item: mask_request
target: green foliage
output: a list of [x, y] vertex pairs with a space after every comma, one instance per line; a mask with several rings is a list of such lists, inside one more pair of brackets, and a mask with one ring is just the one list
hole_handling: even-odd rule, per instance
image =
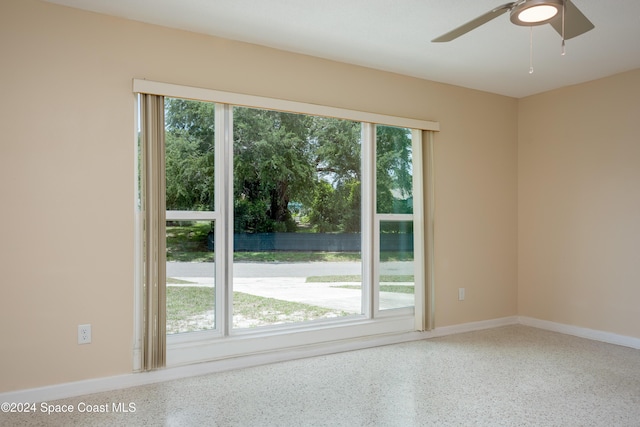
[[336, 188], [326, 181], [320, 181], [316, 183], [314, 196], [309, 215], [309, 221], [316, 232], [344, 232], [351, 233], [360, 231], [360, 204], [360, 182], [354, 179], [348, 181], [339, 183]]
[[214, 150], [200, 152], [200, 143], [191, 136], [180, 130], [166, 133], [166, 205], [168, 210], [213, 210], [214, 204]]
[[[242, 233], [285, 231], [296, 231], [298, 226], [292, 214], [292, 206], [296, 207], [298, 220], [305, 217], [314, 231], [327, 232], [360, 232], [361, 160], [360, 123], [343, 120], [240, 107], [234, 107], [233, 147], [235, 232]], [[214, 210], [215, 128], [215, 105], [211, 103], [167, 98], [165, 107], [166, 135], [166, 205], [169, 210]], [[407, 129], [377, 126], [377, 190], [378, 212], [408, 213], [412, 211], [411, 133]]]
[[207, 236], [211, 228], [210, 222], [200, 221], [198, 222], [171, 222], [167, 225], [166, 232], [166, 242], [167, 248], [166, 257], [167, 261], [198, 262], [210, 262], [214, 260], [213, 253], [207, 249]]
[[234, 200], [234, 233], [257, 233], [272, 232], [274, 229], [274, 221], [267, 216], [267, 204], [262, 200], [252, 200], [245, 197]]
[[206, 102], [193, 101], [184, 99], [165, 98], [165, 119], [167, 131], [174, 131], [181, 132], [190, 136], [199, 143], [199, 151], [203, 153], [213, 148], [215, 137], [215, 104]]
[[315, 195], [311, 207], [311, 211], [309, 217], [310, 223], [314, 225], [314, 229], [318, 232], [329, 232], [336, 231], [339, 225], [340, 213], [340, 208], [337, 204], [335, 198], [336, 191], [327, 181], [320, 181], [316, 184], [315, 191]]
[[342, 211], [344, 215], [342, 221], [344, 225], [344, 232], [351, 233], [361, 231], [361, 183], [357, 180], [352, 180], [339, 187], [338, 192], [344, 194], [342, 197], [345, 201], [345, 205]]
[[325, 176], [335, 184], [343, 184], [348, 181], [361, 181], [361, 166], [360, 123], [328, 118], [314, 117], [312, 136], [315, 147], [315, 157], [316, 171]]
[[242, 199], [254, 201], [263, 200], [267, 205], [265, 214], [270, 219], [271, 231], [295, 231], [295, 223], [288, 208], [289, 203], [294, 200], [304, 203], [310, 202], [309, 189], [313, 187], [315, 176], [315, 168], [311, 160], [313, 152], [308, 141], [310, 137], [310, 127], [313, 117], [272, 111], [243, 108], [234, 108], [234, 174], [235, 178], [234, 193], [235, 199]]
[[385, 126], [376, 126], [376, 170], [377, 180], [376, 184], [377, 198], [377, 213], [412, 213], [412, 152], [411, 133], [410, 129]]
[[215, 151], [214, 118], [214, 104], [167, 98], [165, 102], [165, 115], [166, 127], [165, 136], [166, 152], [165, 156], [166, 184], [166, 205], [168, 210], [213, 210], [214, 204], [214, 155]]

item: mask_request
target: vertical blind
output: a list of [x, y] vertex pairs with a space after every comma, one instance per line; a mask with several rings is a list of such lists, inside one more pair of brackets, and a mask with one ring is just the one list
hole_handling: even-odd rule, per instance
[[164, 168], [164, 96], [140, 94], [141, 133], [140, 138], [143, 176], [142, 177], [142, 204], [144, 223], [144, 255], [143, 302], [144, 322], [142, 356], [142, 369], [146, 371], [164, 367], [166, 362], [166, 264], [159, 259], [160, 254], [166, 253], [165, 185]]
[[[435, 288], [434, 232], [435, 200], [435, 184], [434, 180], [435, 176], [434, 165], [434, 131], [423, 131], [423, 141], [424, 159], [423, 166], [424, 186], [423, 190], [424, 210], [424, 214], [422, 220], [424, 225], [425, 251], [423, 255], [424, 265], [424, 293], [421, 297], [422, 310], [421, 323], [417, 329], [427, 331], [435, 328], [435, 301], [434, 286]], [[416, 308], [420, 302], [416, 300]]]

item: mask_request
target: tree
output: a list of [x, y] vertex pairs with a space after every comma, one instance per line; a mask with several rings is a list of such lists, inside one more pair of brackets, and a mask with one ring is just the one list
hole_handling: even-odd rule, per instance
[[[233, 147], [235, 232], [293, 231], [297, 228], [290, 209], [292, 203], [308, 212], [311, 225], [318, 231], [358, 232], [360, 228], [360, 204], [361, 160], [360, 123], [337, 119], [240, 107], [234, 107]], [[166, 127], [166, 145], [167, 209], [192, 210], [212, 210], [214, 206], [215, 105], [211, 103], [167, 98], [165, 111]], [[409, 212], [412, 192], [411, 177], [411, 132], [406, 129], [377, 126], [377, 195], [379, 212]]]
[[360, 136], [361, 128], [360, 123], [329, 118], [314, 117], [314, 127], [312, 133], [316, 145], [315, 156], [316, 172], [330, 177], [333, 184], [344, 183], [355, 180], [361, 181], [361, 155]]
[[339, 198], [345, 201], [345, 205], [342, 210], [343, 214], [342, 222], [344, 232], [352, 233], [361, 231], [361, 184], [359, 180], [353, 179], [338, 187], [338, 193], [344, 194]]
[[315, 171], [312, 161], [312, 150], [308, 142], [312, 117], [272, 111], [243, 108], [235, 108], [234, 113], [234, 174], [235, 178], [234, 195], [236, 200], [245, 199], [256, 201], [261, 200], [268, 201], [266, 215], [272, 222], [274, 231], [295, 231], [295, 225], [288, 207], [292, 200], [309, 203], [312, 196], [308, 190], [314, 187]]
[[311, 207], [311, 211], [309, 217], [310, 221], [318, 232], [326, 232], [337, 231], [340, 221], [340, 206], [336, 203], [335, 190], [327, 181], [320, 181], [316, 184], [315, 191], [315, 195]]
[[214, 130], [214, 104], [167, 98], [165, 102], [165, 143], [166, 205], [168, 210], [214, 210], [214, 156], [215, 152], [214, 143], [215, 139]]
[[381, 213], [412, 213], [412, 198], [413, 194], [412, 173], [412, 145], [410, 129], [385, 126], [377, 126], [376, 141], [376, 173], [377, 211]]

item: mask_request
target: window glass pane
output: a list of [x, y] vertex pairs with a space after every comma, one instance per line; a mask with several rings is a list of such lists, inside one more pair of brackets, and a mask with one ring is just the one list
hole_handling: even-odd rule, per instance
[[414, 293], [413, 221], [380, 221], [380, 256], [379, 279], [380, 290], [379, 295], [379, 309], [382, 310], [407, 307], [413, 307], [415, 302]]
[[234, 107], [234, 213], [233, 328], [244, 328], [340, 317], [362, 313], [362, 268], [360, 252], [360, 187], [361, 171], [360, 124], [350, 121], [240, 107]]
[[165, 157], [166, 179], [166, 210], [207, 211], [214, 211], [214, 156], [215, 150], [214, 127], [214, 112], [215, 104], [211, 103], [181, 99], [165, 98], [165, 136], [166, 152]]
[[166, 292], [167, 322], [167, 334], [208, 330], [215, 328], [215, 275], [213, 246], [214, 240], [214, 221], [166, 221], [166, 271], [167, 283]]
[[376, 130], [376, 201], [378, 213], [388, 213], [409, 214], [413, 213], [412, 162], [412, 129], [377, 125]]
[[[181, 99], [165, 98], [165, 144], [166, 210], [197, 211], [214, 211], [215, 104], [211, 103]], [[167, 334], [215, 329], [214, 295], [213, 236], [213, 221], [167, 221]]]

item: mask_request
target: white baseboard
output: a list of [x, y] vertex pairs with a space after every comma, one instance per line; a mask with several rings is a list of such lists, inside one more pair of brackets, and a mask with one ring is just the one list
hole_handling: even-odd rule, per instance
[[432, 337], [443, 336], [474, 331], [499, 327], [503, 326], [514, 325], [519, 323], [517, 315], [508, 317], [472, 322], [461, 324], [441, 327], [437, 327], [432, 331], [430, 331]]
[[338, 341], [243, 356], [167, 368], [149, 372], [140, 372], [115, 376], [78, 381], [10, 392], [0, 393], [0, 402], [44, 402], [138, 386], [243, 368], [304, 358], [412, 341], [430, 338], [432, 332], [406, 332]]
[[553, 322], [524, 316], [520, 316], [518, 322], [520, 324], [537, 328], [575, 336], [597, 341], [628, 347], [636, 349], [640, 349], [640, 338], [631, 337], [603, 331], [596, 330], [570, 325]]
[[633, 348], [640, 349], [640, 339], [610, 333], [520, 316], [508, 317], [435, 328], [434, 330], [425, 332], [413, 332], [381, 336], [364, 339], [354, 339], [252, 355], [163, 369], [159, 371], [135, 373], [73, 382], [10, 392], [0, 393], [0, 402], [43, 402], [149, 384], [231, 370], [297, 359], [400, 343], [505, 326], [519, 324]]

